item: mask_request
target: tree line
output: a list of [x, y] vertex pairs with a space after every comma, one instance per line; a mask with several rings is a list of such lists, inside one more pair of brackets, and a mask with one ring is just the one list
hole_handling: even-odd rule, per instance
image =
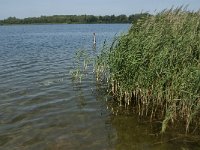
[[81, 24], [100, 23], [132, 23], [138, 20], [139, 18], [144, 17], [149, 15], [151, 14], [146, 13], [143, 13], [139, 14], [134, 14], [129, 16], [123, 15], [117, 15], [119, 16], [111, 15], [100, 16], [88, 15], [59, 15], [49, 16], [31, 17], [21, 19], [14, 17], [10, 17], [6, 19], [2, 20], [0, 20], [0, 25], [15, 24], [54, 24], [58, 23], [75, 24]]

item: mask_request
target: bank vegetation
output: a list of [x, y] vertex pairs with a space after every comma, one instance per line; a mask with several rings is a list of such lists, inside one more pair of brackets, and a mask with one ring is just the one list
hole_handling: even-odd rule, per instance
[[156, 120], [162, 120], [162, 132], [164, 132], [167, 128], [176, 124], [184, 125], [186, 133], [199, 131], [200, 123], [200, 12], [190, 12], [181, 8], [177, 9], [165, 10], [153, 16], [146, 16], [141, 18], [134, 24], [133, 24], [128, 33], [120, 37], [109, 49], [105, 50], [97, 57], [96, 64], [96, 78], [99, 80], [106, 80], [109, 84], [110, 92], [115, 100], [119, 102], [120, 105], [124, 106], [132, 107], [139, 116], [144, 117], [148, 117], [151, 121]]

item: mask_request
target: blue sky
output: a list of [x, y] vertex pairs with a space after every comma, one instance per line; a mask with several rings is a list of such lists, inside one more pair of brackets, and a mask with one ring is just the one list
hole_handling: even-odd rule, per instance
[[43, 15], [67, 15], [74, 14], [78, 15], [80, 14], [103, 15], [109, 15], [116, 14], [114, 15], [124, 14], [128, 15], [136, 13], [145, 12], [147, 11], [151, 13], [155, 11], [155, 10], [159, 11], [166, 8], [170, 8], [173, 6], [179, 6], [184, 5], [184, 6], [188, 5], [189, 10], [200, 10], [200, 0], [0, 0], [0, 19], [3, 19], [12, 16], [19, 18], [31, 17], [35, 16], [35, 17]]

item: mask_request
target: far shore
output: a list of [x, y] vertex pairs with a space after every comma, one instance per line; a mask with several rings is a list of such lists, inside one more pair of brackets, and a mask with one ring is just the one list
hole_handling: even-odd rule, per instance
[[118, 25], [116, 24], [132, 24], [130, 23], [33, 23], [31, 24], [0, 24], [0, 26], [13, 26], [20, 25], [18, 26], [25, 25], [82, 25], [80, 24], [85, 25], [90, 25], [95, 24], [93, 25], [97, 24], [101, 24], [101, 25], [105, 24], [106, 25], [111, 24], [115, 25], [114, 24]]
[[117, 16], [113, 15], [100, 16], [86, 15], [78, 15], [80, 16], [74, 15], [62, 15], [46, 16], [36, 17], [32, 17], [21, 19], [14, 17], [9, 17], [6, 19], [0, 20], [0, 25], [24, 25], [29, 24], [33, 25], [50, 24], [129, 24], [135, 22], [139, 19], [148, 16], [150, 16], [150, 14], [146, 13], [142, 13], [140, 14], [135, 14], [127, 16], [125, 15], [121, 15]]

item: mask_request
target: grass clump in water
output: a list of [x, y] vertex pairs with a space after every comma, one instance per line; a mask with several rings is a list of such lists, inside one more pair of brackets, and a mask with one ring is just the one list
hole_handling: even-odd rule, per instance
[[116, 100], [127, 105], [133, 104], [135, 111], [141, 116], [149, 116], [151, 120], [154, 119], [162, 119], [162, 132], [164, 132], [169, 124], [182, 122], [185, 126], [186, 132], [190, 132], [189, 127], [192, 126], [191, 130], [199, 128], [200, 116], [200, 50], [200, 12], [189, 12], [180, 8], [181, 9], [176, 9], [166, 10], [153, 16], [148, 16], [139, 20], [132, 26], [127, 34], [120, 37], [113, 47], [100, 55], [97, 59], [97, 67], [100, 71], [100, 73], [106, 76], [109, 83], [111, 91]]
[[81, 81], [84, 75], [85, 76], [87, 73], [88, 65], [91, 65], [92, 59], [86, 51], [82, 50], [77, 50], [77, 51], [74, 58], [75, 62], [74, 60], [74, 69], [70, 70], [70, 75], [71, 73], [72, 79], [73, 81], [77, 81], [81, 82]]

